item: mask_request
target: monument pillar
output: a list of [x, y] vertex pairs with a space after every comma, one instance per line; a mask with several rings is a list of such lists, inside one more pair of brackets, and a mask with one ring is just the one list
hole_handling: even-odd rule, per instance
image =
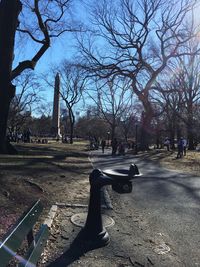
[[52, 134], [56, 137], [61, 136], [60, 131], [60, 93], [60, 80], [59, 73], [57, 73], [55, 78], [54, 95], [53, 107], [52, 124]]

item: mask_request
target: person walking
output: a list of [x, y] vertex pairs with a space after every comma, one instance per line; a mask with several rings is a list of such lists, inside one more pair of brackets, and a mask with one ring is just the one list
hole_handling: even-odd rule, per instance
[[187, 142], [187, 141], [184, 137], [183, 142], [183, 152], [184, 156], [186, 156]]
[[112, 155], [114, 155], [115, 156], [117, 151], [118, 145], [117, 139], [115, 138], [114, 138], [111, 143], [112, 149]]
[[182, 158], [183, 154], [183, 137], [181, 137], [178, 141], [178, 148], [177, 159], [180, 158]]
[[104, 153], [104, 150], [106, 145], [106, 141], [103, 139], [102, 138], [101, 145], [102, 149], [102, 153]]
[[168, 137], [165, 139], [164, 146], [166, 146], [168, 152], [169, 150], [170, 152], [170, 139]]

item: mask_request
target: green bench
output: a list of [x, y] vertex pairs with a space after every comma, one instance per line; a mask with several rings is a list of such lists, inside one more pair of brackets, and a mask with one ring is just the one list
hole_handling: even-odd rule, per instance
[[[3, 238], [0, 242], [0, 267], [6, 267], [12, 258], [16, 258], [18, 262], [18, 267], [35, 267], [40, 257], [49, 235], [49, 229], [47, 224], [41, 224], [40, 228], [36, 234], [33, 233], [33, 228], [42, 212], [43, 208], [40, 200], [38, 200], [19, 218], [15, 224]], [[21, 247], [22, 243], [27, 238], [28, 248], [23, 256], [17, 254], [18, 249]]]

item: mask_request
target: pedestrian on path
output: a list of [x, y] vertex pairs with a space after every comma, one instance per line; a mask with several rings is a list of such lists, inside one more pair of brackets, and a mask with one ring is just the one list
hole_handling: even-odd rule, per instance
[[164, 146], [166, 146], [168, 152], [169, 150], [170, 152], [170, 139], [167, 137], [164, 142]]
[[106, 145], [106, 141], [103, 139], [102, 138], [101, 145], [102, 149], [102, 153], [104, 153], [104, 150]]
[[178, 148], [177, 159], [180, 158], [182, 158], [183, 154], [183, 137], [181, 137], [178, 141]]
[[114, 138], [111, 143], [112, 149], [112, 155], [116, 155], [117, 150], [118, 146], [118, 142], [116, 138]]
[[183, 142], [183, 152], [184, 156], [186, 156], [187, 142], [187, 141], [184, 137]]

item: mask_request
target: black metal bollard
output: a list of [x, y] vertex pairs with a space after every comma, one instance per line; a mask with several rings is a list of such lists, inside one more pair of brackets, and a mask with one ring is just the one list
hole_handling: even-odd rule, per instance
[[80, 239], [94, 247], [100, 247], [105, 246], [109, 243], [110, 239], [108, 233], [104, 227], [103, 227], [101, 211], [101, 188], [106, 185], [112, 185], [113, 190], [119, 193], [130, 193], [132, 190], [132, 183], [130, 180], [139, 175], [138, 169], [136, 165], [131, 165], [129, 169], [117, 169], [101, 171], [98, 169], [93, 170], [89, 177], [90, 185], [90, 198], [89, 202], [88, 213], [86, 221], [84, 228], [80, 231], [79, 236]]

